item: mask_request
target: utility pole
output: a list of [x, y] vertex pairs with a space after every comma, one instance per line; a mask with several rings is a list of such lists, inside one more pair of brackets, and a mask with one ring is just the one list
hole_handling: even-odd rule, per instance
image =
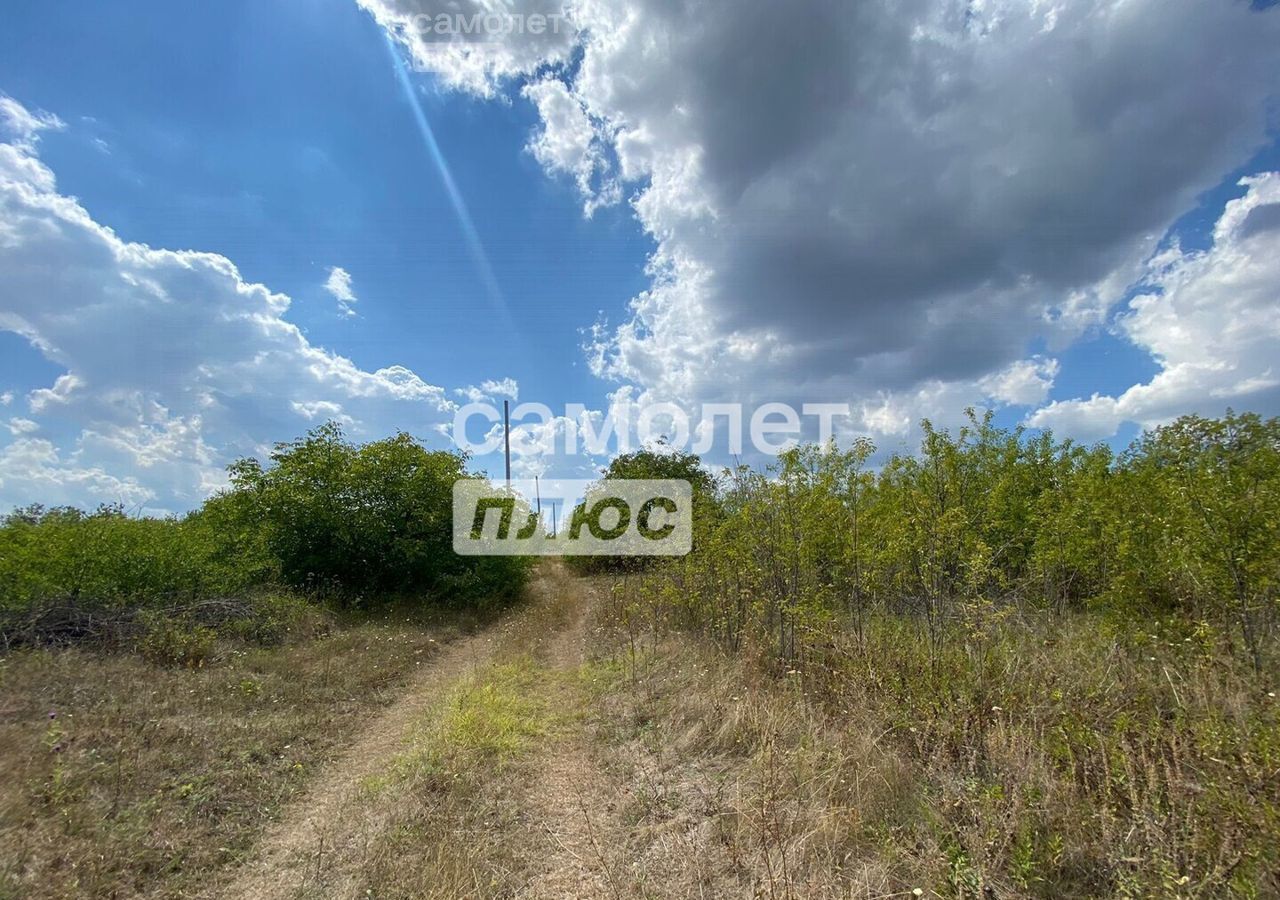
[[505, 463], [506, 485], [509, 490], [511, 487], [511, 467], [510, 444], [510, 432], [509, 401], [504, 399], [504, 429], [505, 451]]
[[535, 474], [535, 484], [536, 504], [537, 514], [540, 524], [541, 522], [541, 512], [540, 489], [540, 483], [539, 476]]

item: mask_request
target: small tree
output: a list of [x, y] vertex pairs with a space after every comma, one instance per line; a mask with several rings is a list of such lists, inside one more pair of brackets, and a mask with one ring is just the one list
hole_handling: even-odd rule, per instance
[[521, 586], [528, 562], [513, 558], [460, 557], [452, 552], [452, 492], [455, 481], [468, 477], [463, 454], [427, 450], [406, 433], [358, 447], [348, 442], [337, 423], [328, 423], [298, 440], [277, 445], [266, 468], [254, 459], [244, 459], [231, 466], [232, 490], [206, 508], [217, 513], [234, 539], [233, 553], [259, 552], [277, 563], [281, 578], [292, 586], [327, 591], [345, 601], [377, 594], [419, 591], [476, 596], [510, 593]]
[[1274, 625], [1280, 574], [1280, 420], [1229, 411], [1224, 418], [1213, 420], [1190, 415], [1144, 436], [1138, 446], [1136, 469], [1163, 477], [1169, 488], [1166, 496], [1177, 507], [1173, 512], [1185, 526], [1174, 531], [1177, 555], [1195, 592], [1192, 602], [1203, 602], [1234, 615], [1256, 670], [1261, 671], [1263, 635]]

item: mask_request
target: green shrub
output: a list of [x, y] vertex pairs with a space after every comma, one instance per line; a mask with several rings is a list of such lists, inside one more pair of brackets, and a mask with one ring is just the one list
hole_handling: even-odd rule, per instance
[[[452, 551], [452, 491], [455, 480], [469, 477], [462, 454], [427, 450], [405, 434], [357, 447], [345, 440], [339, 427], [331, 423], [296, 441], [278, 445], [267, 466], [248, 458], [231, 465], [232, 486], [184, 518], [134, 518], [118, 506], [102, 506], [95, 512], [35, 506], [19, 510], [0, 521], [0, 631], [5, 636], [29, 626], [31, 614], [57, 605], [114, 618], [136, 609], [174, 608], [216, 598], [240, 597], [277, 584], [305, 594], [313, 604], [363, 605], [394, 596], [432, 597], [441, 602], [487, 604], [506, 601], [521, 589], [530, 565], [526, 559], [461, 558]], [[305, 626], [306, 615], [297, 596], [267, 591], [255, 611], [234, 627], [251, 640], [272, 643]]]
[[83, 606], [104, 608], [165, 603], [177, 600], [231, 594], [247, 588], [250, 574], [219, 558], [219, 538], [198, 519], [157, 519], [128, 517], [119, 506], [105, 506], [90, 514], [68, 508], [29, 507], [6, 517], [0, 527], [0, 611], [23, 610], [50, 600], [67, 601]]
[[[616, 457], [602, 473], [603, 478], [623, 480], [679, 480], [688, 482], [692, 490], [695, 508], [695, 522], [700, 533], [716, 519], [716, 480], [704, 467], [701, 460], [696, 454], [680, 451], [660, 443], [656, 449], [646, 448]], [[630, 556], [580, 556], [567, 558], [568, 565], [574, 570], [583, 574], [638, 572], [652, 567], [655, 558]], [[567, 513], [563, 528], [569, 529], [574, 518], [583, 512], [585, 501], [581, 501], [575, 509]], [[698, 536], [695, 532], [695, 544]]]
[[944, 896], [1276, 896], [1280, 890], [1280, 706], [1276, 699], [1280, 651], [1280, 420], [1229, 414], [1218, 420], [1189, 417], [1141, 436], [1124, 454], [1001, 429], [974, 415], [955, 435], [928, 426], [918, 455], [891, 457], [877, 473], [867, 468], [874, 448], [801, 447], [782, 455], [769, 472], [733, 471], [721, 482], [714, 515], [699, 522], [694, 552], [617, 582], [608, 614], [632, 660], [669, 627], [696, 634], [797, 686], [796, 696], [826, 714], [835, 728], [858, 727], [908, 764], [933, 814], [880, 823], [919, 868], [940, 867], [931, 889]]
[[317, 605], [295, 594], [282, 591], [270, 591], [257, 594], [251, 599], [249, 612], [233, 617], [218, 626], [219, 633], [238, 640], [265, 646], [277, 646], [293, 640], [311, 638], [328, 632], [331, 618]]
[[465, 594], [466, 599], [478, 600], [519, 588], [527, 566], [519, 561], [496, 562], [457, 556], [452, 549], [452, 492], [455, 481], [468, 477], [463, 454], [427, 450], [406, 434], [359, 446], [347, 442], [337, 424], [330, 423], [291, 443], [278, 444], [268, 466], [249, 458], [231, 466], [233, 489], [207, 505], [203, 515], [218, 518], [225, 533], [237, 535], [237, 546], [257, 559], [274, 559], [283, 582], [296, 589], [321, 592], [347, 603], [405, 593]]
[[212, 655], [217, 637], [217, 631], [209, 626], [197, 624], [186, 618], [175, 618], [154, 612], [145, 612], [141, 617], [142, 631], [137, 641], [137, 648], [143, 657], [155, 664], [199, 668]]
[[1223, 628], [1261, 676], [1273, 653], [1280, 616], [1280, 420], [1230, 414], [1218, 421], [1189, 417], [1140, 437], [1125, 454], [1000, 429], [970, 413], [970, 424], [954, 435], [924, 424], [925, 437], [918, 455], [891, 457], [877, 474], [867, 469], [874, 447], [861, 441], [847, 451], [807, 445], [783, 454], [769, 472], [728, 472], [714, 504], [697, 507], [695, 553], [665, 566], [652, 591], [672, 593], [672, 615], [736, 648], [747, 634], [767, 640], [780, 658], [795, 657], [831, 617], [840, 617], [859, 634], [868, 615], [877, 610], [911, 613], [925, 622], [925, 647], [936, 654], [947, 635], [984, 641], [1004, 615], [1091, 608], [1128, 623], [1171, 614]]

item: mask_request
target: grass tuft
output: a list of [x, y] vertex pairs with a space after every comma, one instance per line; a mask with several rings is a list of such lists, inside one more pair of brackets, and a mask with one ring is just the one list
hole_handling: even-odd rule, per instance
[[534, 740], [548, 736], [556, 721], [549, 708], [547, 697], [540, 692], [550, 674], [526, 655], [504, 663], [488, 666], [454, 686], [420, 729], [410, 739], [410, 749], [396, 757], [389, 776], [375, 780], [368, 786], [378, 791], [407, 780], [487, 774], [526, 753]]

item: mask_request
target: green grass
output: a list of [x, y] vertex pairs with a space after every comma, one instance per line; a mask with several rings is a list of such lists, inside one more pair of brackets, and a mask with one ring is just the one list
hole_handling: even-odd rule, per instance
[[463, 776], [479, 780], [526, 754], [534, 741], [546, 739], [559, 725], [559, 714], [552, 710], [548, 685], [556, 676], [525, 654], [512, 660], [487, 666], [454, 686], [410, 740], [410, 748], [396, 757], [389, 775], [370, 784], [376, 791], [409, 779]]

